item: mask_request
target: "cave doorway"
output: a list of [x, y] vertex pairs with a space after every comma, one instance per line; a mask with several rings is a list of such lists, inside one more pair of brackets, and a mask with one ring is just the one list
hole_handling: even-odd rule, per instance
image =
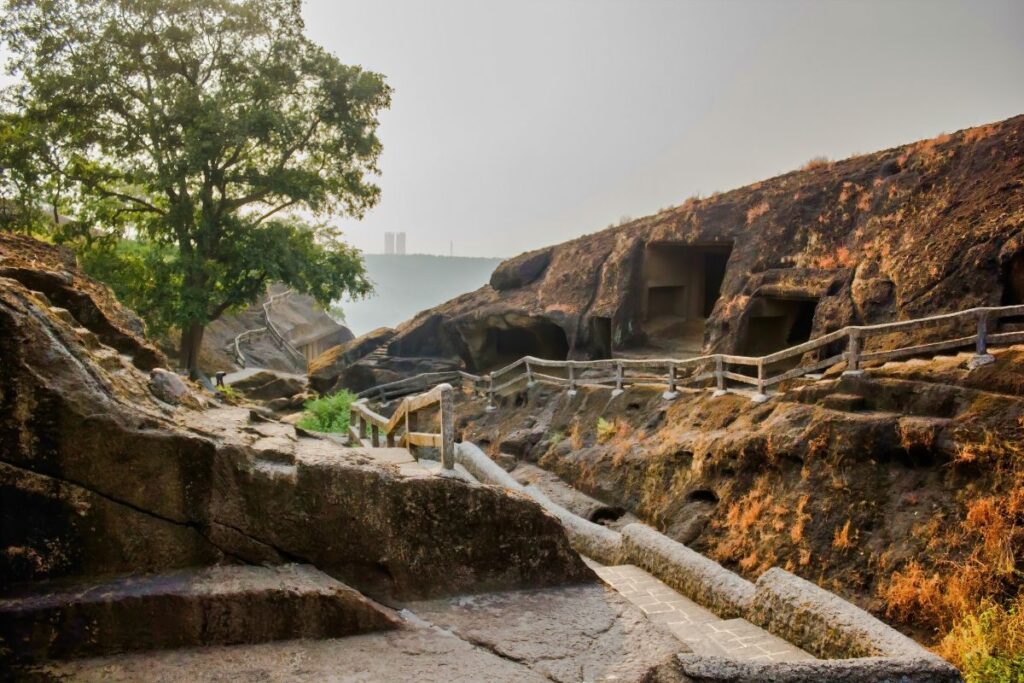
[[1024, 250], [1007, 261], [1003, 269], [1002, 283], [1003, 287], [1001, 304], [1005, 306], [1018, 305], [1024, 305]]
[[491, 326], [486, 329], [483, 343], [473, 364], [477, 371], [493, 370], [511, 363], [525, 356], [530, 356], [552, 360], [564, 360], [568, 359], [569, 345], [567, 337], [563, 329], [555, 323], [540, 319], [529, 319], [521, 324], [512, 326]]
[[644, 331], [650, 344], [684, 356], [700, 354], [703, 343], [705, 323], [718, 301], [732, 247], [731, 243], [695, 245], [666, 242], [648, 243], [645, 255], [643, 274], [644, 280]]
[[[1024, 305], [1024, 251], [1017, 253], [1005, 263], [1002, 273], [1002, 290], [1001, 305], [1006, 306]], [[1012, 324], [1014, 329], [1019, 328], [1024, 321], [1024, 316], [1005, 317], [1001, 321], [1003, 329]]]
[[738, 344], [737, 352], [742, 355], [753, 356], [763, 356], [808, 341], [812, 331], [815, 312], [818, 302], [817, 298], [783, 298], [760, 296], [752, 299], [747, 315], [745, 328]]
[[591, 356], [596, 359], [604, 359], [612, 357], [612, 318], [597, 316], [590, 319], [590, 336]]

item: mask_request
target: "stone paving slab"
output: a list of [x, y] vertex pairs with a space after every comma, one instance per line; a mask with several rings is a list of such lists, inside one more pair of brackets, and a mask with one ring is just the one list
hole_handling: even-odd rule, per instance
[[697, 654], [718, 655], [753, 661], [796, 661], [814, 659], [812, 655], [743, 619], [722, 620], [713, 613], [680, 594], [641, 568], [631, 565], [605, 566], [592, 562], [587, 562], [598, 576], [645, 613], [652, 622], [663, 624], [681, 641], [685, 643]]

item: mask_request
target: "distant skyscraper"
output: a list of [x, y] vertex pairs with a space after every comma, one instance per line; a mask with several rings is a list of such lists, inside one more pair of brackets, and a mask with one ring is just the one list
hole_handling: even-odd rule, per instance
[[406, 255], [406, 232], [398, 232], [395, 236], [395, 253], [399, 255]]
[[395, 254], [395, 233], [391, 232], [385, 232], [385, 255], [391, 255]]

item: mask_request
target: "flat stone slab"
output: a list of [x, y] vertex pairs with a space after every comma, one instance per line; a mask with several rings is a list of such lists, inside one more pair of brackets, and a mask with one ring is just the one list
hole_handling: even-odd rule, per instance
[[158, 683], [248, 681], [267, 683], [377, 683], [389, 681], [415, 681], [419, 683], [539, 683], [549, 680], [524, 665], [504, 658], [438, 629], [420, 628], [324, 640], [298, 640], [241, 646], [193, 648], [56, 663], [34, 669], [33, 674], [84, 683]]
[[653, 671], [670, 664], [675, 654], [689, 649], [664, 628], [647, 620], [642, 612], [612, 590], [601, 584], [550, 589], [505, 592], [409, 604], [408, 609], [429, 624], [442, 628], [503, 658], [522, 664], [546, 679], [563, 682], [615, 680], [620, 681], [641, 681]]
[[88, 656], [136, 650], [217, 644], [253, 643], [284, 639], [336, 637], [399, 627], [401, 621], [394, 613], [311, 566], [297, 565], [266, 567], [232, 565], [174, 571], [160, 574], [131, 575], [79, 584], [38, 583], [31, 586], [32, 592], [0, 598], [0, 641], [12, 659], [38, 661], [58, 657]]
[[696, 654], [724, 656], [740, 660], [765, 661], [795, 661], [810, 660], [815, 658], [796, 646], [742, 619], [721, 620], [718, 616], [677, 592], [641, 568], [632, 565], [604, 566], [590, 562], [590, 566], [604, 581], [644, 612], [651, 621], [666, 625], [673, 634]]

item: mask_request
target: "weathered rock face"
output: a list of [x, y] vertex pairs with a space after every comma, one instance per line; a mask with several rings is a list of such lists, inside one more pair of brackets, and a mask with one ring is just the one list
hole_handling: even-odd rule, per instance
[[507, 261], [496, 270], [491, 284], [422, 313], [401, 327], [389, 350], [394, 355], [460, 357], [469, 368], [488, 369], [520, 355], [602, 357], [615, 350], [647, 345], [692, 349], [758, 355], [852, 323], [876, 323], [972, 306], [1024, 303], [1024, 116], [998, 123], [787, 174], [682, 205], [642, 219]]
[[283, 398], [287, 399], [306, 390], [306, 382], [305, 377], [268, 370], [260, 370], [251, 375], [235, 381], [230, 386], [252, 400], [261, 401], [270, 401]]
[[[328, 348], [351, 341], [354, 335], [348, 328], [333, 320], [311, 296], [295, 293], [284, 295], [288, 288], [279, 282], [268, 287], [267, 292], [251, 305], [242, 310], [223, 315], [207, 326], [200, 352], [200, 366], [210, 374], [220, 370], [227, 371], [238, 366], [234, 346], [236, 336], [247, 331], [265, 327], [266, 323], [264, 305], [270, 296], [274, 297], [270, 312], [275, 325], [292, 345], [304, 353], [306, 345], [311, 345], [310, 357]], [[258, 333], [246, 337], [241, 346], [249, 367], [261, 367], [286, 372], [301, 372], [305, 369], [296, 357], [280, 348], [269, 334]], [[176, 348], [176, 340], [167, 340], [172, 346]]]
[[320, 393], [326, 393], [335, 388], [344, 372], [358, 361], [390, 341], [395, 336], [395, 330], [383, 326], [347, 342], [328, 349], [309, 363], [308, 371], [310, 386]]
[[[71, 283], [83, 283], [79, 311], [111, 311], [101, 322], [86, 318], [97, 332], [17, 280], [0, 278], [0, 576], [0, 586], [29, 581], [153, 571], [223, 562], [277, 563], [302, 560], [350, 582], [355, 588], [390, 598], [418, 597], [484, 589], [593, 580], [591, 573], [572, 552], [559, 525], [533, 502], [459, 480], [409, 475], [362, 452], [344, 449], [329, 441], [299, 437], [290, 425], [250, 422], [247, 409], [194, 410], [160, 400], [152, 393], [149, 375], [135, 366], [149, 346], [114, 322], [130, 318], [104, 290], [67, 267]], [[31, 242], [37, 262], [17, 273], [26, 283], [38, 282], [27, 271], [48, 272], [60, 251]], [[131, 357], [97, 341], [102, 333], [136, 354]], [[0, 254], [8, 264], [8, 238], [0, 236]]]
[[551, 260], [552, 249], [549, 248], [526, 253], [504, 262], [497, 267], [490, 278], [490, 284], [493, 289], [500, 291], [515, 289], [525, 286], [537, 280], [548, 266]]

